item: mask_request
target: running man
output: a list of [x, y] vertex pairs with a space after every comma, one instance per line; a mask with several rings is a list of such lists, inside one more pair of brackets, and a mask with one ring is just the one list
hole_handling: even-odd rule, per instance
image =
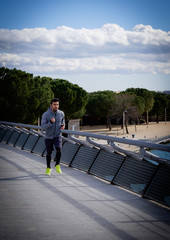
[[51, 156], [53, 149], [54, 151], [53, 144], [55, 147], [56, 151], [56, 155], [54, 160], [56, 161], [55, 168], [57, 172], [58, 173], [62, 173], [60, 166], [60, 161], [62, 149], [62, 143], [61, 130], [64, 130], [65, 126], [64, 112], [60, 110], [59, 109], [59, 98], [55, 98], [51, 100], [51, 104], [49, 109], [45, 112], [43, 113], [42, 118], [41, 124], [42, 130], [45, 130], [45, 141], [46, 149], [47, 153], [46, 158], [47, 163], [46, 174], [49, 175], [51, 174]]

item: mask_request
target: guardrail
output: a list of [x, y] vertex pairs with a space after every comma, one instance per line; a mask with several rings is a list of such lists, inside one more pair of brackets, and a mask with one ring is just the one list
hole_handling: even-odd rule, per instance
[[[85, 132], [77, 131], [63, 130], [62, 133], [68, 134], [68, 138], [62, 138], [66, 141], [70, 141], [71, 140], [75, 142], [79, 143], [83, 145], [90, 145], [98, 147], [105, 150], [109, 152], [117, 151], [129, 156], [130, 156], [136, 159], [141, 160], [145, 157], [146, 157], [157, 162], [161, 162], [163, 163], [170, 164], [170, 161], [166, 161], [166, 159], [163, 159], [153, 154], [146, 150], [154, 149], [163, 151], [170, 152], [170, 146], [163, 145], [146, 141], [129, 139], [117, 137], [108, 136], [104, 135], [96, 134]], [[18, 127], [22, 129], [20, 130], [29, 129], [33, 134], [34, 130], [34, 129], [39, 130], [35, 133], [42, 136], [44, 136], [44, 132], [41, 127], [41, 126], [25, 124], [17, 123], [12, 122], [0, 121], [0, 124], [7, 126]], [[138, 153], [133, 152], [120, 147], [116, 144], [120, 143], [128, 145], [132, 145], [138, 147], [140, 149]], [[79, 136], [86, 137], [86, 141], [83, 141], [78, 139], [73, 136]], [[104, 140], [108, 143], [106, 144], [100, 144], [98, 140]], [[92, 140], [96, 139], [98, 142]]]
[[[64, 130], [61, 132], [67, 134], [68, 137], [63, 137], [63, 150], [61, 158], [61, 162], [67, 165], [81, 170], [110, 182], [111, 183], [120, 186], [136, 193], [142, 196], [156, 201], [170, 207], [170, 160], [162, 159], [150, 153], [147, 149], [155, 149], [163, 151], [170, 152], [170, 148], [169, 146], [143, 141], [101, 135], [85, 132]], [[13, 146], [42, 156], [43, 158], [46, 154], [46, 148], [44, 138], [44, 132], [39, 126], [24, 124], [0, 121], [0, 141]], [[125, 147], [131, 145], [138, 147], [139, 151], [138, 152], [128, 151]], [[55, 148], [52, 157], [55, 158]], [[76, 136], [81, 136], [81, 138], [76, 138]]]

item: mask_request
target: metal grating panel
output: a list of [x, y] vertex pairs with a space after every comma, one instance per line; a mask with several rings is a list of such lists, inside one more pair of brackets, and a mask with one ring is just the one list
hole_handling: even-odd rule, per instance
[[26, 141], [29, 135], [25, 133], [21, 133], [21, 134], [18, 139], [16, 143], [15, 144], [16, 147], [18, 147], [22, 148]]
[[5, 135], [6, 129], [0, 128], [0, 140], [1, 142], [4, 135]]
[[44, 152], [46, 148], [45, 143], [45, 138], [44, 137], [40, 137], [37, 142], [35, 146], [32, 150], [33, 153], [36, 153], [42, 155]]
[[8, 144], [14, 145], [18, 138], [20, 134], [19, 132], [15, 131], [14, 130], [8, 141]]
[[61, 158], [61, 162], [62, 162], [69, 165], [73, 159], [73, 158], [75, 155], [79, 147], [79, 145], [78, 144], [74, 144], [67, 142], [65, 142], [63, 146], [63, 148]]
[[122, 155], [115, 153], [110, 153], [106, 152], [103, 150], [101, 150], [95, 161], [90, 170], [90, 174], [91, 173], [106, 180], [111, 181], [114, 177], [121, 165], [124, 160], [124, 158]]
[[143, 161], [136, 160], [129, 157], [127, 157], [127, 158], [120, 169], [116, 177], [113, 182], [114, 183], [118, 185], [122, 186], [133, 191], [134, 192], [141, 194], [144, 192], [145, 188], [149, 182], [153, 175], [157, 166], [149, 162], [143, 160]]
[[99, 151], [98, 149], [97, 151], [97, 149], [84, 146], [81, 146], [74, 159], [72, 163], [71, 162], [71, 166], [72, 166], [79, 169], [86, 171], [88, 171], [90, 167], [97, 155]]
[[47, 152], [46, 151], [46, 147], [44, 152], [43, 152], [42, 156], [46, 156]]
[[170, 206], [170, 167], [165, 165], [160, 165], [156, 174], [153, 179], [153, 180], [150, 185], [145, 195], [147, 197], [151, 199], [155, 200], [168, 206]]
[[13, 131], [9, 129], [7, 129], [2, 139], [2, 143], [3, 142], [7, 143], [8, 140], [12, 134]]
[[40, 136], [30, 135], [29, 136], [26, 142], [23, 147], [24, 150], [28, 150], [31, 151], [35, 145], [39, 137]]

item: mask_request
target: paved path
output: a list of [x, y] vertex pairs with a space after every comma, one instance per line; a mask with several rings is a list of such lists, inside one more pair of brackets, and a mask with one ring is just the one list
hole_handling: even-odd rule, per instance
[[53, 170], [51, 178], [45, 175], [45, 158], [40, 157], [25, 151], [0, 143], [0, 240], [54, 240], [126, 240], [153, 240], [159, 240], [170, 239], [170, 211], [136, 195], [126, 191], [116, 186], [109, 184], [83, 172], [70, 168], [66, 166], [62, 165], [63, 174], [59, 175]]

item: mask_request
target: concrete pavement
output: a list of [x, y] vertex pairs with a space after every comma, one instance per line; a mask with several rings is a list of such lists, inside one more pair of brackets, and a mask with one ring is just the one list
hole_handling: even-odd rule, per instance
[[49, 177], [45, 175], [45, 158], [13, 147], [0, 142], [0, 240], [33, 240], [37, 239], [46, 240], [86, 240], [90, 239], [95, 240], [153, 240], [157, 240], [170, 239], [170, 210], [154, 203], [137, 195], [124, 190], [116, 186], [100, 180], [92, 176], [78, 170], [62, 165], [61, 166], [63, 172], [62, 176], [56, 173], [54, 167], [54, 163], [52, 163], [53, 167], [52, 175]]

